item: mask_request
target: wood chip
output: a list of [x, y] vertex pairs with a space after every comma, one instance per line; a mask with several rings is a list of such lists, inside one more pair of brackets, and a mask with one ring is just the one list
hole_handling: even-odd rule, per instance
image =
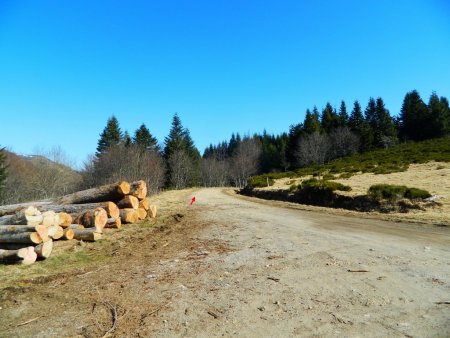
[[217, 314], [210, 310], [208, 311], [207, 312], [207, 313], [216, 319], [219, 317]]
[[450, 301], [438, 301], [440, 302], [435, 302], [435, 304], [442, 305], [450, 305]]
[[355, 270], [351, 269], [346, 270], [349, 272], [369, 272], [368, 270], [362, 269], [357, 269]]
[[267, 277], [267, 279], [272, 280], [276, 282], [279, 282], [281, 280], [279, 278], [273, 277]]
[[18, 327], [23, 326], [35, 321], [43, 316], [39, 316], [39, 317], [34, 318], [27, 321], [19, 324], [15, 326]]

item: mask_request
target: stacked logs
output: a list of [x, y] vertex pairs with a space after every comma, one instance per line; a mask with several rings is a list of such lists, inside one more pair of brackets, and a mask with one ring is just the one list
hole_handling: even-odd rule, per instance
[[11, 263], [32, 264], [38, 259], [45, 259], [49, 257], [53, 249], [53, 240], [65, 240], [96, 241], [102, 238], [103, 228], [120, 229], [123, 224], [136, 223], [147, 218], [155, 218], [157, 211], [156, 206], [150, 204], [145, 181], [140, 181], [129, 183], [124, 181], [99, 187], [81, 191], [49, 201], [0, 206], [0, 262]]

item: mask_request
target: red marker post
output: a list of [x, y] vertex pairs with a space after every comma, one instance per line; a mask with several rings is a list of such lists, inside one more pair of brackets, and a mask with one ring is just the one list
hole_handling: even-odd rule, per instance
[[196, 196], [192, 197], [190, 204], [191, 205], [193, 205], [194, 202], [196, 202], [196, 197], [194, 197]]

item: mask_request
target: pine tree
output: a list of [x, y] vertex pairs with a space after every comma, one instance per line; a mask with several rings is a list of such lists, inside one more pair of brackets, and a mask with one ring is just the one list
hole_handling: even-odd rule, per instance
[[97, 151], [96, 155], [99, 156], [112, 145], [116, 145], [120, 143], [123, 137], [117, 118], [114, 116], [108, 119], [107, 124], [103, 131], [100, 135], [100, 138], [98, 142]]
[[430, 138], [441, 137], [445, 136], [449, 131], [450, 114], [449, 110], [448, 101], [442, 97], [440, 99], [434, 91], [430, 97], [428, 105], [429, 115], [429, 122], [426, 129], [426, 138]]
[[299, 141], [301, 137], [304, 133], [302, 124], [298, 124], [294, 125], [291, 125], [289, 130], [286, 147], [285, 157], [289, 167], [294, 168], [298, 166], [296, 153], [297, 153]]
[[335, 110], [328, 101], [322, 113], [321, 122], [322, 129], [328, 134], [333, 130], [338, 127], [339, 121], [338, 115], [337, 114]]
[[380, 96], [376, 101], [374, 121], [374, 126], [372, 127], [374, 131], [374, 145], [377, 147], [389, 147], [395, 145], [397, 137], [397, 133], [394, 122], [389, 112], [385, 107], [384, 102]]
[[6, 156], [4, 152], [4, 148], [1, 148], [0, 151], [0, 201], [1, 199], [2, 191], [4, 187], [5, 182], [7, 177], [7, 173]]
[[308, 109], [307, 108], [303, 125], [303, 131], [308, 134], [311, 134], [315, 132], [319, 132], [321, 128], [321, 127], [318, 114], [317, 115], [313, 113]]
[[362, 112], [361, 106], [357, 100], [355, 100], [353, 109], [350, 115], [348, 122], [349, 127], [351, 131], [357, 133], [355, 134], [360, 135], [362, 126], [364, 122], [364, 118]]
[[122, 139], [122, 143], [125, 147], [129, 147], [132, 143], [132, 140], [128, 132], [129, 131], [125, 131]]
[[344, 127], [347, 126], [349, 117], [348, 116], [346, 105], [344, 101], [342, 99], [339, 111], [338, 120], [339, 121], [338, 123], [340, 127]]
[[[168, 185], [173, 184], [173, 177], [172, 175], [176, 169], [177, 172], [183, 172], [183, 179], [190, 187], [199, 183], [199, 174], [201, 157], [199, 152], [190, 136], [189, 130], [184, 128], [177, 113], [173, 117], [171, 129], [168, 136], [165, 139], [165, 145], [163, 155], [166, 160], [168, 165], [166, 174], [167, 174], [166, 181]], [[189, 162], [185, 164], [175, 162], [173, 156]], [[186, 168], [172, 168], [173, 165], [187, 166]]]
[[143, 150], [150, 151], [158, 151], [159, 153], [159, 148], [157, 139], [151, 135], [150, 131], [148, 129], [145, 125], [144, 122], [135, 132], [133, 139], [133, 143], [137, 145], [143, 149]]
[[426, 139], [426, 134], [424, 128], [427, 124], [429, 115], [427, 107], [416, 90], [412, 91], [407, 93], [405, 96], [402, 106], [399, 118], [400, 134], [404, 140], [409, 140], [418, 141]]

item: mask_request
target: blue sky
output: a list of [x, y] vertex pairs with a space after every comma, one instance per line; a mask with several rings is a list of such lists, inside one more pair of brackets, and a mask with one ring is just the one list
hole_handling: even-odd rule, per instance
[[266, 130], [270, 133], [287, 132], [289, 125], [302, 121], [306, 109], [316, 105], [321, 109], [328, 100], [336, 107], [343, 98], [349, 107], [356, 98], [364, 108], [369, 97], [382, 97], [393, 115], [398, 114], [405, 92], [416, 88], [426, 101], [433, 90], [442, 96], [450, 97], [450, 2], [443, 0], [384, 0], [252, 1], [248, 0], [198, 1], [84, 1], [28, 1], [0, 0], [0, 144], [20, 153], [31, 154], [36, 147], [45, 148], [60, 145], [78, 164], [95, 151], [99, 135], [112, 114], [118, 118], [122, 128], [132, 133], [143, 121], [161, 143], [168, 133], [173, 114], [177, 111], [201, 152], [210, 142], [215, 143], [229, 138], [232, 132], [251, 133]]

